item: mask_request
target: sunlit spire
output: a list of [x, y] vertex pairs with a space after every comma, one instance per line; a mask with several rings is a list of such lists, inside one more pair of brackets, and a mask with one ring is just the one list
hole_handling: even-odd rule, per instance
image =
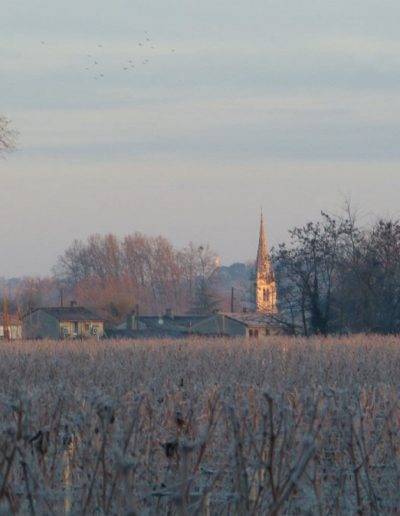
[[265, 231], [263, 213], [261, 208], [259, 235], [259, 241], [257, 254], [256, 267], [255, 290], [255, 306], [257, 311], [268, 313], [275, 313], [277, 309], [276, 303], [277, 303], [276, 287], [274, 275], [268, 252], [267, 240]]

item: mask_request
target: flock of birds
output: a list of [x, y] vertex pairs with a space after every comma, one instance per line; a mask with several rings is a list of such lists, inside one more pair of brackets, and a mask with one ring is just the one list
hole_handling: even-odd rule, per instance
[[[105, 77], [104, 62], [101, 55], [92, 53], [86, 54], [86, 60], [85, 71], [91, 74], [94, 80], [100, 80]], [[138, 67], [147, 65], [150, 61], [149, 57], [138, 57], [125, 60], [121, 65], [121, 70], [124, 72], [131, 72], [137, 70]], [[150, 37], [148, 31], [144, 31], [145, 36], [137, 45], [142, 50], [151, 51], [155, 51], [157, 47]], [[105, 46], [102, 44], [97, 44], [98, 53], [102, 51], [101, 50]], [[175, 53], [175, 49], [171, 47], [170, 52]], [[46, 45], [46, 41], [41, 41], [41, 45]]]

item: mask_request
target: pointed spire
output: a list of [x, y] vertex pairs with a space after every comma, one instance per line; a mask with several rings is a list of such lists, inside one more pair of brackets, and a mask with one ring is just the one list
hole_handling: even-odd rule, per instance
[[256, 312], [269, 313], [277, 313], [277, 293], [275, 279], [273, 270], [268, 253], [268, 248], [264, 225], [263, 213], [261, 209], [258, 250], [256, 264], [256, 274], [254, 288], [254, 303]]
[[257, 275], [264, 275], [269, 273], [270, 269], [268, 253], [266, 235], [265, 236], [264, 222], [262, 208], [261, 209], [260, 221], [259, 240], [256, 265], [256, 271]]

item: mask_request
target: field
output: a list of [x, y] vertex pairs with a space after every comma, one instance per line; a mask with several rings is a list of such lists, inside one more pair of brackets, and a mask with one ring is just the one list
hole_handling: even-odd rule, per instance
[[399, 413], [400, 338], [358, 335], [353, 337], [304, 340], [278, 337], [260, 341], [223, 340], [158, 341], [140, 342], [119, 341], [58, 343], [49, 341], [0, 344], [0, 509], [2, 514], [302, 514], [394, 514], [400, 511]]

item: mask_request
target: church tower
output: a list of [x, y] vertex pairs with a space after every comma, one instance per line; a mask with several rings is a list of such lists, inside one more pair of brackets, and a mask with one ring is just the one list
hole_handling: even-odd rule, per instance
[[273, 314], [277, 312], [277, 294], [275, 278], [268, 252], [267, 243], [264, 226], [263, 215], [261, 211], [260, 229], [259, 234], [259, 241], [256, 265], [254, 291], [254, 302], [256, 311], [268, 314]]

